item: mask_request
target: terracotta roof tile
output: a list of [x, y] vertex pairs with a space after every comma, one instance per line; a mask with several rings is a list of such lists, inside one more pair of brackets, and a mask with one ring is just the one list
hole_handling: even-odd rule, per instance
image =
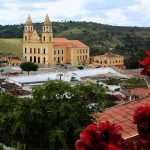
[[70, 40], [73, 45], [80, 48], [88, 48], [88, 46], [78, 40]]
[[150, 104], [150, 97], [145, 97], [147, 98], [141, 98], [141, 99], [128, 102], [124, 103], [124, 104], [113, 107], [105, 110], [104, 112], [95, 114], [96, 122], [108, 120], [111, 122], [118, 124], [120, 124], [122, 126], [123, 130], [121, 133], [123, 137], [124, 138], [126, 139], [132, 136], [134, 136], [138, 134], [136, 125], [134, 124], [133, 123], [133, 116], [135, 111], [138, 106], [145, 106], [145, 104]]
[[133, 89], [131, 90], [131, 94], [132, 94], [142, 97], [150, 95], [150, 89], [138, 88]]
[[81, 42], [77, 40], [69, 40], [65, 38], [53, 38], [54, 49], [55, 48], [68, 48], [66, 47], [70, 48], [68, 47], [82, 48], [88, 48], [88, 46]]

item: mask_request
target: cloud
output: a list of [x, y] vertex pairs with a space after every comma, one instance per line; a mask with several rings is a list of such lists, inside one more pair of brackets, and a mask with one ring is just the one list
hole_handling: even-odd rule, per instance
[[128, 9], [130, 12], [134, 12], [138, 14], [141, 14], [142, 15], [141, 20], [145, 21], [149, 19], [150, 19], [150, 11], [149, 7], [150, 5], [150, 1], [146, 0], [137, 0], [137, 2], [131, 6], [128, 7]]
[[52, 21], [68, 20], [85, 21], [89, 21], [98, 22], [104, 24], [116, 25], [127, 26], [150, 26], [150, 11], [149, 7], [150, 5], [150, 1], [146, 0], [118, 0], [114, 1], [110, 0], [76, 0], [35, 0], [29, 1], [31, 0], [21, 0], [23, 1], [17, 0], [0, 0], [0, 14], [4, 14], [0, 16], [0, 24], [14, 24], [23, 23], [25, 22], [28, 15], [29, 14], [30, 14], [33, 21], [34, 22], [42, 22], [48, 13]]

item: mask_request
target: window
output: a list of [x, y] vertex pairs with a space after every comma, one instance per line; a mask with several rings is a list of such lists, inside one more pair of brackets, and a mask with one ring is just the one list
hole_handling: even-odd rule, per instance
[[82, 53], [82, 49], [80, 49], [80, 53]]
[[62, 49], [62, 53], [63, 55], [63, 51]]
[[32, 48], [30, 48], [30, 53], [32, 53]]
[[49, 38], [49, 41], [51, 41], [51, 35]]
[[84, 55], [83, 58], [84, 60]]
[[82, 56], [80, 56], [80, 59], [82, 59]]
[[54, 57], [54, 61], [56, 61], [56, 57]]
[[24, 52], [27, 53], [27, 48], [25, 48]]
[[45, 47], [43, 50], [43, 54], [45, 54]]
[[45, 65], [45, 57], [43, 57], [43, 61]]
[[30, 56], [30, 62], [32, 62], [32, 56]]
[[36, 48], [34, 48], [34, 53], [36, 53]]
[[87, 50], [86, 48], [86, 52], [87, 54]]
[[101, 60], [101, 65], [103, 63]]
[[45, 41], [45, 35], [43, 38], [43, 41]]
[[58, 51], [58, 56], [59, 54], [59, 49]]
[[27, 41], [27, 36], [25, 36], [25, 41]]
[[110, 63], [111, 65], [111, 60]]
[[79, 60], [79, 56], [77, 56], [77, 60]]
[[54, 50], [54, 55], [56, 55], [56, 50]]
[[87, 59], [87, 55], [85, 55], [85, 59]]
[[63, 62], [63, 58], [62, 56], [62, 60]]
[[38, 63], [40, 63], [40, 57], [38, 57]]
[[84, 50], [83, 48], [83, 52], [84, 54]]
[[118, 63], [118, 60], [116, 60], [116, 63]]
[[36, 56], [34, 56], [34, 63], [36, 63]]
[[40, 54], [40, 48], [38, 48], [38, 54]]
[[104, 63], [107, 64], [107, 60], [105, 60]]

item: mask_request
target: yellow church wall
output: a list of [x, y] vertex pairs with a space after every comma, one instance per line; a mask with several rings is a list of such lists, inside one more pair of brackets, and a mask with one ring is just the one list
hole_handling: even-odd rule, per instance
[[66, 60], [67, 58], [67, 63], [71, 63], [72, 58], [71, 57], [71, 48], [68, 48], [67, 51], [67, 55]]

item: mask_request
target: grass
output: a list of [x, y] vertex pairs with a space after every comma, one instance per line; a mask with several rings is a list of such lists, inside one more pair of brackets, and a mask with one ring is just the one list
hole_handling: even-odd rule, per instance
[[66, 35], [75, 34], [73, 35], [78, 35], [82, 33], [83, 31], [81, 29], [75, 28], [71, 28], [73, 29], [70, 29], [63, 31], [62, 32], [57, 34], [57, 37], [63, 37], [64, 36], [65, 38]]
[[18, 38], [0, 38], [0, 54], [1, 52], [3, 57], [3, 55], [6, 56], [16, 56], [21, 57], [22, 55], [22, 39], [20, 38], [16, 39]]

